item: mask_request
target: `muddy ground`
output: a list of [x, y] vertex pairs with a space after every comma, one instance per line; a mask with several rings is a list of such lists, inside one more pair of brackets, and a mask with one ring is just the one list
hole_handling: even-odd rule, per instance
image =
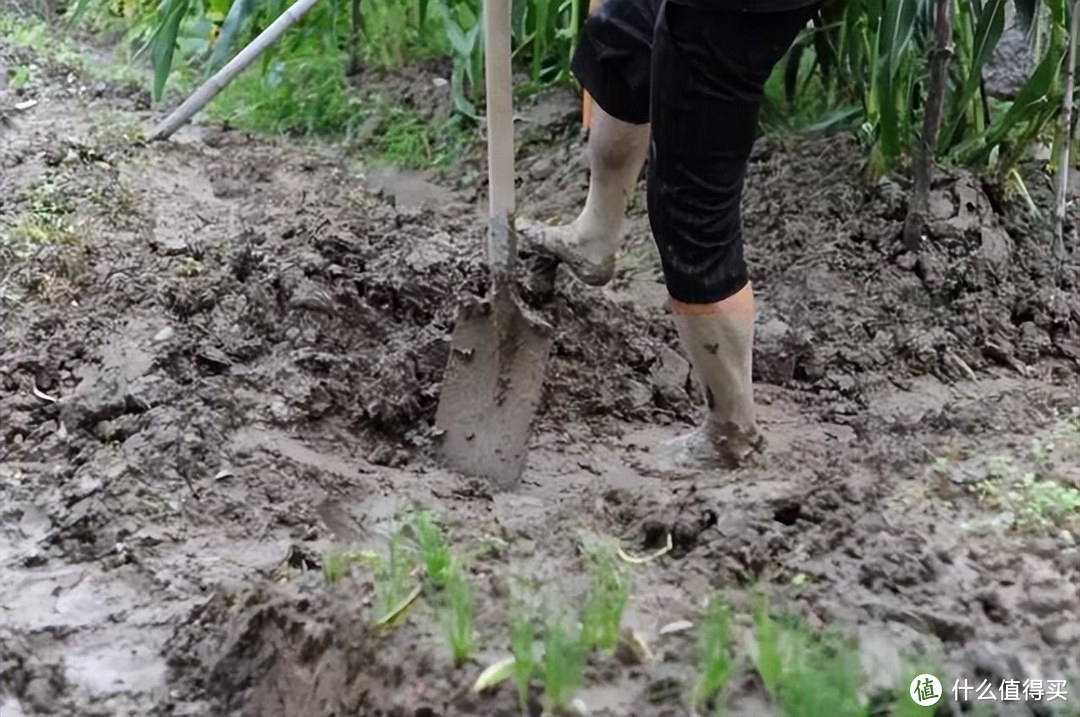
[[[0, 380], [0, 716], [35, 715], [519, 715], [512, 688], [477, 697], [466, 689], [482, 667], [507, 653], [506, 609], [512, 576], [526, 576], [546, 603], [574, 605], [586, 580], [575, 548], [583, 533], [614, 535], [628, 551], [649, 551], [673, 536], [672, 552], [636, 569], [626, 624], [644, 635], [657, 656], [649, 663], [592, 660], [580, 697], [593, 715], [687, 715], [682, 698], [694, 671], [690, 634], [658, 634], [662, 625], [697, 617], [704, 599], [719, 590], [745, 615], [752, 583], [813, 625], [835, 624], [857, 637], [874, 699], [899, 685], [908, 653], [940, 660], [943, 680], [1070, 679], [1070, 702], [981, 705], [988, 715], [1066, 715], [1080, 700], [1080, 527], [1073, 513], [1041, 527], [1022, 522], [1023, 508], [983, 501], [969, 488], [990, 476], [994, 457], [1080, 488], [1080, 438], [1066, 418], [1080, 400], [1080, 306], [1076, 238], [1055, 258], [1043, 229], [968, 176], [945, 176], [936, 188], [931, 236], [919, 256], [901, 252], [897, 238], [906, 206], [902, 186], [861, 180], [858, 147], [843, 137], [762, 141], [755, 155], [745, 210], [749, 258], [762, 306], [756, 355], [757, 390], [771, 451], [760, 467], [672, 480], [641, 469], [649, 448], [693, 423], [698, 399], [663, 306], [664, 293], [639, 196], [616, 283], [592, 290], [559, 273], [554, 286], [530, 284], [529, 298], [558, 328], [525, 484], [507, 495], [440, 468], [431, 458], [431, 424], [459, 296], [484, 289], [481, 151], [438, 178], [362, 166], [338, 148], [196, 124], [164, 144], [144, 145], [135, 131], [153, 119], [143, 88], [100, 81], [0, 40], [3, 64], [38, 66], [30, 83], [4, 101], [38, 100], [0, 125], [3, 327]], [[468, 666], [453, 670], [430, 607], [420, 604], [396, 631], [374, 633], [371, 576], [359, 568], [344, 582], [327, 586], [318, 565], [328, 549], [344, 546], [382, 549], [396, 510], [419, 504], [435, 510], [460, 548], [472, 552], [481, 652]], [[518, 162], [521, 211], [546, 219], [572, 217], [586, 178], [574, 96], [558, 91], [522, 107]], [[432, 85], [438, 66], [381, 79], [433, 113], [450, 106]], [[730, 715], [772, 715], [760, 685], [747, 670], [732, 688]], [[941, 715], [969, 712], [947, 699]]]

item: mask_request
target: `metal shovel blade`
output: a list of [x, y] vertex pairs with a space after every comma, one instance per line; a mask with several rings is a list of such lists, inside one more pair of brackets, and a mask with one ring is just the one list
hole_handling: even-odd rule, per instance
[[532, 314], [521, 303], [509, 283], [497, 285], [492, 295], [482, 301], [460, 308], [456, 323], [435, 422], [440, 438], [439, 455], [447, 465], [463, 473], [487, 479], [498, 490], [509, 490], [517, 485], [525, 468], [532, 423], [540, 400], [547, 360], [554, 338], [552, 327]]

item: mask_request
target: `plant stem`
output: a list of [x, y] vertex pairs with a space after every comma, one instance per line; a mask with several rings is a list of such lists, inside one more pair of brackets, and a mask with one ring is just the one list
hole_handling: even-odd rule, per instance
[[1067, 58], [1063, 106], [1061, 118], [1061, 140], [1057, 172], [1056, 203], [1054, 221], [1054, 237], [1053, 256], [1059, 260], [1064, 258], [1064, 228], [1070, 167], [1070, 150], [1072, 138], [1072, 115], [1075, 87], [1076, 50], [1080, 13], [1074, 1], [1071, 5], [1071, 22]]
[[920, 248], [929, 210], [929, 197], [936, 146], [942, 118], [948, 63], [953, 53], [952, 36], [952, 0], [936, 0], [935, 37], [935, 49], [931, 57], [931, 72], [922, 131], [916, 160], [913, 169], [913, 194], [903, 231], [904, 247], [913, 252]]

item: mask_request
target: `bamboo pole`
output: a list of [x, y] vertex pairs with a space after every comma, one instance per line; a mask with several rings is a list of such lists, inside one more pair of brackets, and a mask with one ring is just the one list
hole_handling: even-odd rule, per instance
[[1054, 224], [1054, 240], [1053, 253], [1056, 259], [1064, 259], [1064, 224], [1066, 212], [1068, 188], [1068, 181], [1070, 173], [1070, 152], [1072, 140], [1072, 120], [1075, 89], [1075, 76], [1078, 29], [1080, 25], [1080, 15], [1076, 2], [1072, 2], [1071, 20], [1065, 80], [1063, 106], [1061, 118], [1060, 143], [1057, 172]]
[[284, 34], [286, 30], [302, 18], [319, 0], [298, 0], [221, 69], [202, 85], [181, 105], [156, 127], [150, 138], [151, 141], [167, 139], [204, 107], [241, 72], [247, 67]]

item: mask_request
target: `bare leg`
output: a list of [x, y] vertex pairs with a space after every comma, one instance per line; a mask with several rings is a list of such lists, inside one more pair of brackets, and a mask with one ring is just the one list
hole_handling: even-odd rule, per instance
[[587, 284], [598, 286], [610, 281], [614, 272], [614, 256], [624, 235], [624, 217], [628, 201], [636, 186], [647, 153], [649, 140], [649, 124], [635, 125], [618, 120], [594, 104], [588, 143], [590, 170], [590, 184], [585, 206], [576, 220], [569, 225], [549, 226], [524, 220], [520, 226], [526, 245], [553, 256], [564, 262], [574, 275]]

